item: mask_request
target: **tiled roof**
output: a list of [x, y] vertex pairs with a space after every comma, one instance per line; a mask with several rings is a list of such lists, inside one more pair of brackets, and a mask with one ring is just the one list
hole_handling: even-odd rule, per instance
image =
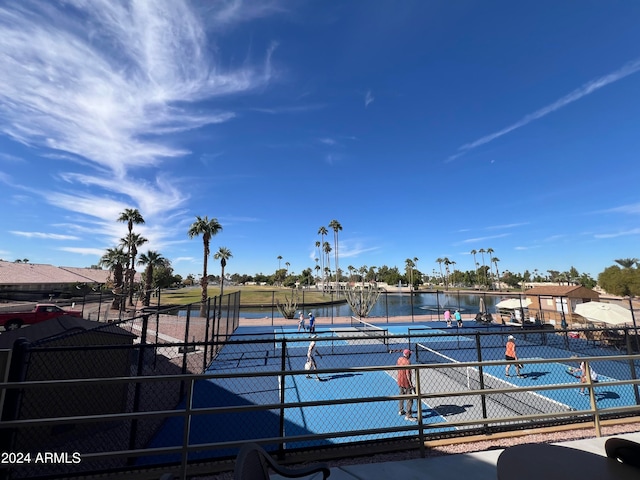
[[105, 283], [108, 275], [110, 271], [85, 268], [58, 267], [46, 264], [17, 263], [13, 262], [0, 261], [0, 285], [48, 284], [73, 283]]
[[84, 278], [85, 278], [84, 282], [106, 283], [108, 278], [110, 274], [110, 270], [94, 269], [89, 268], [67, 267], [59, 267], [59, 268], [75, 274]]
[[569, 294], [575, 291], [584, 289], [592, 291], [596, 295], [598, 293], [580, 285], [572, 285], [568, 286], [564, 285], [543, 285], [526, 290], [525, 295], [543, 295], [566, 296], [570, 296]]

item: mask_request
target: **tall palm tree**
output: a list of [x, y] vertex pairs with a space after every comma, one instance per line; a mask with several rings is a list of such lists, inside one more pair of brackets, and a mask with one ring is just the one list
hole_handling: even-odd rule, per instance
[[[323, 253], [324, 251], [326, 257], [325, 270], [325, 277], [328, 278], [330, 277], [331, 268], [330, 263], [330, 253], [332, 250], [330, 243], [325, 241], [323, 245]], [[326, 285], [324, 279], [323, 282], [323, 291]]]
[[438, 258], [434, 261], [439, 264], [440, 274], [441, 272], [441, 278], [444, 279], [444, 277], [442, 271], [442, 264], [444, 261], [444, 259], [442, 258]]
[[[117, 220], [118, 222], [127, 223], [127, 235], [125, 238], [129, 239], [132, 238], [133, 226], [143, 224], [146, 222], [138, 209], [134, 209], [126, 208], [120, 215]], [[132, 306], [133, 292], [133, 287], [135, 275], [135, 259], [132, 255], [133, 245], [129, 243], [127, 245], [127, 254], [128, 258], [126, 267], [125, 278], [126, 285], [129, 291], [129, 302]]]
[[500, 259], [496, 257], [491, 258], [491, 260], [495, 267], [496, 271], [496, 275], [497, 287], [499, 287], [500, 277], [498, 266], [498, 261], [499, 263]]
[[[321, 253], [324, 251], [324, 236], [328, 234], [328, 230], [325, 226], [321, 226], [317, 232], [321, 237], [320, 245], [316, 245], [321, 249]], [[324, 293], [324, 286], [326, 282], [325, 275], [324, 276], [325, 268], [325, 259], [323, 255], [321, 254], [321, 261], [323, 274], [323, 295]]]
[[445, 287], [448, 291], [449, 285], [449, 278], [450, 272], [449, 265], [451, 265], [451, 261], [447, 258], [449, 257], [444, 257], [442, 260], [445, 266]]
[[288, 271], [290, 266], [290, 262], [285, 262], [286, 270], [287, 275], [288, 275]]
[[143, 300], [143, 306], [150, 306], [150, 298], [153, 285], [153, 273], [155, 268], [165, 266], [167, 265], [167, 259], [162, 256], [161, 254], [156, 251], [149, 250], [145, 253], [141, 254], [137, 265], [146, 266], [145, 273], [145, 286]]
[[136, 233], [129, 233], [128, 235], [120, 240], [122, 247], [127, 247], [129, 251], [128, 257], [130, 258], [131, 263], [131, 267], [128, 274], [129, 276], [127, 291], [128, 290], [129, 305], [133, 305], [134, 281], [136, 272], [134, 268], [139, 247], [148, 242], [146, 238]]
[[210, 243], [211, 237], [217, 235], [222, 229], [222, 227], [216, 218], [209, 220], [207, 216], [204, 217], [196, 216], [196, 220], [190, 227], [188, 231], [189, 238], [193, 238], [202, 235], [203, 243], [203, 273], [201, 281], [202, 292], [201, 299], [200, 316], [205, 317], [207, 298], [208, 298], [207, 291], [208, 282], [207, 275], [207, 269], [208, 257], [210, 253]]
[[225, 269], [228, 259], [232, 258], [232, 253], [228, 248], [224, 247], [219, 247], [219, 249], [214, 255], [214, 259], [220, 260], [221, 270], [221, 282], [220, 295], [222, 298], [224, 286]]
[[[477, 268], [476, 255], [478, 252], [474, 249], [472, 249], [470, 253], [471, 253], [473, 257], [473, 261], [476, 275], [477, 277]], [[477, 279], [474, 280], [477, 282]]]
[[102, 267], [106, 267], [111, 271], [112, 275], [114, 297], [111, 308], [118, 311], [124, 300], [123, 294], [124, 292], [124, 267], [128, 260], [128, 256], [120, 246], [116, 248], [109, 248], [106, 252], [100, 259], [98, 264]]
[[[495, 251], [491, 248], [487, 248], [486, 252], [489, 256], [489, 266], [488, 270], [489, 272], [491, 277], [493, 278], [493, 271], [491, 267], [492, 264], [491, 259], [492, 255], [494, 252]], [[491, 284], [493, 285], [494, 281], [495, 280], [491, 280]]]
[[338, 221], [334, 219], [330, 222], [328, 226], [333, 229], [334, 233], [334, 252], [336, 275], [336, 292], [340, 291], [339, 290], [339, 277], [340, 273], [339, 269], [338, 260], [339, 256], [338, 251], [338, 231], [341, 231], [343, 229], [341, 225]]
[[415, 266], [415, 264], [412, 259], [408, 258], [405, 261], [405, 265], [406, 269], [409, 274], [409, 281], [410, 289], [412, 288], [413, 284], [413, 269]]
[[280, 254], [277, 258], [278, 262], [278, 270], [282, 269], [281, 268], [281, 261], [283, 258]]
[[482, 261], [483, 269], [483, 273], [485, 277], [485, 281], [484, 283], [486, 286], [487, 282], [487, 277], [485, 265], [484, 254], [487, 251], [483, 248], [482, 248], [477, 252], [482, 254]]

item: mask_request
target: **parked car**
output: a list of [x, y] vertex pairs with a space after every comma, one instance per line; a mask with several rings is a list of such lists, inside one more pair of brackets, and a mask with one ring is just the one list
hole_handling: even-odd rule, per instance
[[29, 325], [42, 322], [54, 318], [66, 315], [78, 317], [82, 317], [82, 312], [74, 310], [65, 310], [53, 304], [37, 304], [32, 311], [28, 311], [0, 312], [0, 325], [6, 330], [14, 330], [20, 328], [24, 325]]

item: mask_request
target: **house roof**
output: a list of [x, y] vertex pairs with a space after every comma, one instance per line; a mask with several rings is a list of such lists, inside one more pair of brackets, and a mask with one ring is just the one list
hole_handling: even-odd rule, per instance
[[[69, 267], [58, 267], [47, 264], [18, 263], [14, 262], [0, 261], [0, 286], [7, 285], [44, 284], [81, 283], [97, 283], [102, 284], [106, 283], [110, 274], [109, 270], [87, 268]], [[136, 276], [136, 280], [140, 280], [140, 275], [137, 271]]]
[[0, 348], [12, 348], [15, 341], [20, 338], [24, 338], [32, 343], [49, 341], [57, 337], [73, 334], [95, 329], [101, 326], [105, 327], [98, 330], [101, 333], [106, 333], [119, 336], [129, 336], [135, 339], [136, 335], [129, 332], [115, 325], [102, 323], [88, 320], [68, 315], [62, 315], [62, 316], [15, 330], [2, 332], [0, 335]]
[[568, 286], [564, 285], [544, 285], [542, 286], [535, 287], [525, 291], [526, 295], [541, 295], [564, 296], [571, 296], [570, 294], [577, 291], [582, 291], [587, 290], [591, 292], [596, 296], [598, 296], [597, 292], [580, 285], [572, 285]]

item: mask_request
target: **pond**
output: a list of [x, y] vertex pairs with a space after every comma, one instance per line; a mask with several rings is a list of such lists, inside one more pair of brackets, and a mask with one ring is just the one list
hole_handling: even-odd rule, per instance
[[[495, 305], [504, 297], [493, 295], [453, 292], [414, 293], [414, 295], [383, 292], [370, 313], [370, 317], [415, 316], [437, 316], [449, 308], [452, 312], [457, 309], [464, 314], [474, 314], [479, 311], [481, 298], [483, 299], [488, 312], [495, 313]], [[305, 311], [305, 316], [311, 310], [316, 317], [341, 317], [353, 315], [350, 307], [345, 303], [335, 305], [311, 306], [299, 305], [300, 309]], [[241, 308], [240, 317], [245, 318], [263, 318], [268, 317], [283, 318], [276, 306], [260, 308]]]

